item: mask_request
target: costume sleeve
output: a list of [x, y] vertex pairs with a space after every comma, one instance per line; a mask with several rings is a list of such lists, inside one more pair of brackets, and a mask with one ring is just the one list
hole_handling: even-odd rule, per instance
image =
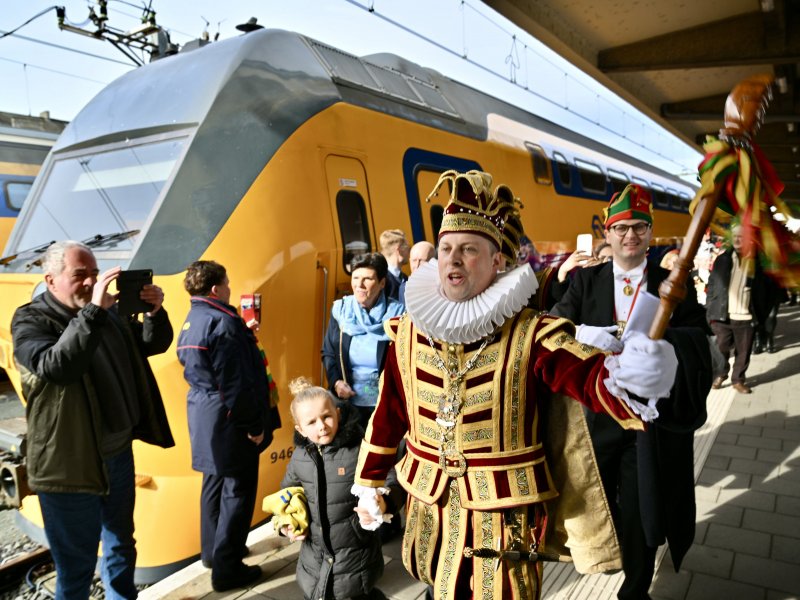
[[[609, 375], [604, 365], [605, 354], [592, 346], [577, 342], [573, 336], [574, 326], [568, 321], [547, 316], [539, 319], [536, 328], [531, 360], [532, 372], [527, 381], [529, 397], [537, 397], [548, 392], [564, 394], [573, 398], [593, 411], [607, 413], [626, 429], [645, 430], [644, 425], [640, 418], [621, 400], [607, 391], [604, 381]], [[542, 385], [545, 389], [536, 389]]]
[[406, 399], [398, 365], [395, 345], [391, 344], [388, 350], [386, 364], [381, 377], [378, 401], [365, 433], [365, 438], [361, 445], [355, 479], [355, 483], [371, 487], [379, 487], [385, 484], [389, 470], [395, 465], [397, 448], [409, 428]]
[[328, 384], [328, 389], [336, 396], [335, 383], [339, 380], [345, 380], [341, 366], [342, 363], [339, 348], [341, 332], [337, 320], [331, 316], [323, 343], [321, 355], [322, 361], [326, 372], [326, 376]]
[[554, 287], [559, 287], [560, 299], [549, 310], [550, 314], [568, 319], [576, 323], [581, 323], [582, 306], [584, 295], [583, 278], [574, 273], [562, 283], [555, 282]]
[[88, 370], [95, 352], [100, 343], [104, 326], [109, 316], [107, 311], [96, 305], [89, 303], [81, 309], [62, 331], [53, 326], [46, 325], [47, 321], [28, 307], [19, 308], [13, 317], [11, 327], [15, 358], [19, 363], [45, 381], [59, 385], [65, 385], [78, 381]]

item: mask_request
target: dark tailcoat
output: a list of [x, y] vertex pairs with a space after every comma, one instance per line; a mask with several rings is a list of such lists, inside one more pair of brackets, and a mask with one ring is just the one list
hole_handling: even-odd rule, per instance
[[[644, 530], [636, 533], [652, 549], [668, 540], [676, 571], [693, 540], [695, 521], [693, 466], [693, 431], [705, 422], [705, 399], [710, 389], [712, 377], [710, 353], [706, 335], [710, 335], [704, 309], [697, 301], [694, 288], [689, 285], [686, 298], [674, 311], [666, 338], [675, 348], [680, 367], [670, 398], [659, 401], [660, 418], [645, 433], [626, 432], [602, 415], [586, 414], [606, 491], [611, 503], [615, 504], [617, 481], [636, 481], [636, 486], [621, 487], [621, 494], [630, 494], [628, 498], [619, 497], [620, 506], [637, 503], [642, 517], [632, 519], [633, 526], [625, 523], [626, 515], [621, 515], [623, 562], [633, 561], [625, 569], [627, 578], [632, 576], [628, 571], [638, 569], [637, 563], [643, 560], [638, 549], [631, 549], [633, 535], [625, 532], [626, 527], [636, 527], [638, 521]], [[577, 324], [607, 326], [615, 324], [613, 263], [609, 263], [576, 270], [563, 297], [551, 310], [552, 314], [568, 318]], [[650, 260], [647, 269], [646, 291], [658, 297], [658, 287], [670, 273]], [[645, 594], [652, 574], [641, 581]]]

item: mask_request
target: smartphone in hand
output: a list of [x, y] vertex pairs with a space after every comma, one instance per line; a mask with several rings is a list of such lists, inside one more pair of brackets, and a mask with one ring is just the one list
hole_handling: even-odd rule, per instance
[[580, 234], [577, 236], [576, 247], [576, 251], [581, 251], [589, 255], [593, 254], [592, 253], [593, 247], [593, 238], [592, 234]]
[[153, 305], [144, 301], [140, 298], [140, 294], [145, 285], [152, 284], [152, 270], [148, 269], [142, 269], [138, 270], [133, 270], [121, 271], [116, 281], [117, 287], [119, 293], [118, 300], [118, 311], [120, 315], [127, 316], [139, 313], [143, 313], [151, 311], [154, 307]]

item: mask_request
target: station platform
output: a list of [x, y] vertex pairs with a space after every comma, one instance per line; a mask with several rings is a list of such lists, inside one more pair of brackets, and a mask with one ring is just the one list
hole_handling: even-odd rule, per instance
[[[775, 342], [778, 352], [752, 356], [747, 380], [753, 391], [750, 395], [737, 394], [728, 383], [719, 390], [712, 390], [708, 398], [708, 421], [695, 435], [695, 470], [697, 509], [697, 531], [694, 543], [677, 574], [664, 547], [659, 554], [659, 563], [650, 594], [654, 600], [779, 600], [800, 599], [800, 388], [800, 306], [781, 305]], [[260, 565], [265, 576], [251, 588], [219, 593], [212, 591], [209, 572], [198, 562], [142, 591], [140, 599], [193, 600], [250, 599], [273, 600], [303, 600], [303, 596], [294, 579], [299, 546], [275, 535], [268, 524], [254, 530], [247, 541], [252, 553], [244, 562]], [[542, 597], [551, 600], [602, 600], [615, 598], [623, 575], [579, 576], [570, 565], [546, 565]], [[391, 600], [422, 600], [426, 586], [412, 579], [405, 571], [400, 560], [400, 538], [384, 546], [386, 568], [378, 586]]]

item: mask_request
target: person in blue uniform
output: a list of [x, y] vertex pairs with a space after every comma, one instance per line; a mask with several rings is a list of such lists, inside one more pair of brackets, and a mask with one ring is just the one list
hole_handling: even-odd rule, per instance
[[187, 402], [193, 469], [203, 473], [201, 497], [201, 557], [205, 565], [211, 567], [212, 585], [216, 591], [245, 587], [261, 577], [259, 566], [247, 566], [242, 562], [256, 498], [259, 453], [270, 444], [273, 430], [280, 426], [277, 410], [271, 409], [269, 385], [264, 360], [254, 335], [230, 303], [231, 289], [226, 269], [214, 261], [197, 261], [188, 267], [183, 286], [191, 296], [191, 308], [179, 336], [177, 352], [184, 369], [184, 376], [190, 387]]

